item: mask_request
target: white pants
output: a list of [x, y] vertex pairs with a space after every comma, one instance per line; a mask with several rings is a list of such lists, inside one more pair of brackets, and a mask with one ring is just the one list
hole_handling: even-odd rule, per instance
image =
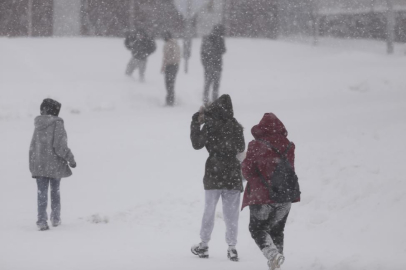
[[231, 246], [235, 246], [237, 244], [238, 228], [238, 223], [240, 208], [240, 190], [205, 190], [205, 207], [202, 222], [200, 234], [201, 240], [203, 244], [207, 245], [211, 238], [211, 235], [214, 227], [214, 223], [216, 206], [221, 195], [222, 200], [223, 210], [223, 215], [226, 227], [226, 243]]

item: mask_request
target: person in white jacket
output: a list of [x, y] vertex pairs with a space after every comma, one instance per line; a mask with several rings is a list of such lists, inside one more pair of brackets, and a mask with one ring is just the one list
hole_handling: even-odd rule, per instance
[[173, 38], [171, 33], [168, 31], [164, 33], [165, 46], [164, 47], [163, 62], [161, 72], [165, 74], [165, 84], [167, 92], [166, 103], [169, 106], [173, 106], [175, 102], [175, 95], [174, 90], [175, 82], [179, 67], [180, 59], [180, 47], [175, 39]]
[[39, 231], [48, 230], [49, 228], [47, 223], [48, 217], [46, 210], [48, 201], [48, 192], [49, 184], [51, 187], [51, 222], [54, 227], [61, 225], [60, 213], [61, 211], [60, 196], [60, 182], [61, 178], [70, 177], [72, 173], [69, 167], [76, 168], [76, 162], [72, 153], [67, 144], [67, 134], [64, 127], [64, 122], [62, 118], [58, 117], [61, 106], [60, 102], [50, 99], [45, 99], [40, 106], [40, 111], [41, 115], [35, 118], [35, 127], [29, 150], [29, 167], [33, 178], [36, 178], [38, 189], [38, 217], [37, 224]]

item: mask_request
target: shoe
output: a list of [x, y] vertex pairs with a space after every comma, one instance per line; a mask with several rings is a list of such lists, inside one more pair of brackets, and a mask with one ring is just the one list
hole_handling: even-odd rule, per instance
[[49, 227], [47, 223], [46, 222], [44, 223], [37, 224], [38, 230], [41, 231], [49, 230]]
[[191, 251], [193, 254], [199, 256], [199, 258], [209, 258], [208, 247], [201, 247], [200, 244], [199, 244], [192, 246]]
[[54, 219], [50, 221], [52, 222], [51, 223], [53, 227], [57, 227], [57, 226], [61, 225], [61, 220], [58, 220]]
[[273, 259], [268, 260], [268, 264], [269, 270], [275, 270], [280, 268], [280, 267], [284, 262], [285, 258], [282, 254], [278, 253]]
[[232, 261], [238, 262], [239, 260], [237, 250], [234, 248], [229, 248], [227, 252], [227, 257]]

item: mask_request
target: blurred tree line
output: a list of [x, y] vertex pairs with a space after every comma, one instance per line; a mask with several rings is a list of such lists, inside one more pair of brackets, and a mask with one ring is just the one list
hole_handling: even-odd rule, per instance
[[[226, 29], [227, 36], [246, 37], [276, 38], [280, 35], [302, 34], [309, 35], [327, 35], [339, 37], [384, 39], [387, 35], [387, 26], [388, 16], [384, 10], [355, 11], [350, 9], [349, 3], [362, 2], [375, 2], [379, 0], [250, 0], [200, 0], [208, 2], [204, 12], [213, 12], [214, 1], [221, 1], [221, 8], [219, 16]], [[160, 36], [163, 31], [170, 30], [179, 38], [183, 35], [186, 23], [184, 17], [177, 9], [173, 0], [0, 0], [0, 36], [54, 36], [54, 28], [56, 1], [76, 1], [78, 6], [76, 20], [80, 20], [79, 27], [77, 35], [90, 36], [123, 36], [125, 31], [135, 28], [143, 28], [153, 36]], [[406, 7], [402, 10], [395, 10], [395, 40], [406, 42]], [[348, 8], [337, 12], [320, 12], [320, 6], [325, 5], [329, 1], [331, 6], [338, 2]]]
[[[368, 12], [349, 13], [329, 14], [321, 14], [319, 25], [320, 35], [325, 36], [330, 36], [348, 38], [356, 38], [379, 39], [383, 40], [387, 38], [387, 14], [383, 11], [370, 11]], [[406, 42], [406, 10], [402, 11], [394, 11], [395, 15], [395, 41], [402, 42]]]

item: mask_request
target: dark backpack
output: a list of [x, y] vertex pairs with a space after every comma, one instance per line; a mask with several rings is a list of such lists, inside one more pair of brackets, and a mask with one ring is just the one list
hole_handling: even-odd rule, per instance
[[283, 154], [276, 148], [274, 147], [266, 141], [260, 140], [263, 143], [268, 147], [280, 155], [280, 161], [277, 165], [271, 177], [271, 186], [269, 183], [259, 171], [259, 174], [262, 182], [268, 189], [270, 193], [270, 199], [276, 203], [281, 203], [292, 202], [296, 200], [300, 197], [300, 190], [297, 176], [293, 168], [289, 162], [287, 158], [287, 154], [291, 147], [292, 143], [290, 142], [286, 150]]

